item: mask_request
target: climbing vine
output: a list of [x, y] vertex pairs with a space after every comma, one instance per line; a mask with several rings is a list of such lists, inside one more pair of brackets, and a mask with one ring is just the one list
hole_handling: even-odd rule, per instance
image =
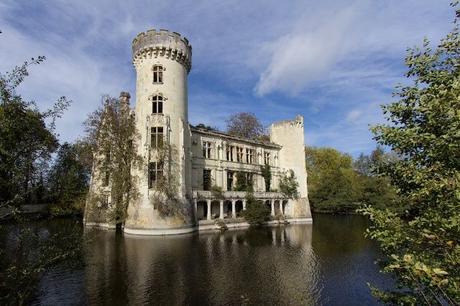
[[[100, 182], [102, 186], [106, 191], [103, 197], [99, 195], [99, 191], [92, 190], [88, 196], [87, 207], [90, 210], [106, 208], [108, 221], [120, 223], [126, 219], [128, 203], [137, 196], [137, 190], [132, 178], [131, 169], [132, 165], [142, 165], [142, 158], [137, 153], [136, 143], [135, 139], [138, 135], [135, 126], [135, 118], [129, 106], [129, 95], [123, 92], [119, 99], [108, 96], [103, 97], [102, 106], [90, 115], [85, 123], [88, 141], [91, 145], [94, 157], [93, 171], [92, 176], [93, 181]], [[106, 200], [108, 195], [110, 195], [110, 203]], [[96, 192], [99, 196], [94, 196]]]

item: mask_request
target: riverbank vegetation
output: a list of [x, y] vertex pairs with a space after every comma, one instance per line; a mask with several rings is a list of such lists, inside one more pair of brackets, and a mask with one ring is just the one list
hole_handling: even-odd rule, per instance
[[361, 154], [355, 161], [350, 155], [342, 153], [332, 148], [324, 148], [306, 147], [306, 163], [308, 176], [309, 198], [312, 210], [315, 212], [328, 213], [356, 213], [356, 209], [367, 205], [382, 208], [396, 201], [397, 198], [395, 190], [390, 184], [388, 178], [381, 176], [377, 176], [374, 172], [378, 165], [384, 161], [397, 158], [394, 155], [385, 153], [380, 147], [376, 148], [370, 155]]
[[[388, 123], [374, 126], [372, 130], [378, 143], [389, 147], [398, 154], [398, 159], [380, 163], [376, 170], [378, 174], [388, 178], [398, 193], [399, 201], [386, 208], [368, 206], [360, 211], [371, 218], [372, 223], [368, 231], [368, 236], [378, 241], [383, 251], [388, 255], [388, 259], [383, 263], [385, 272], [392, 272], [397, 277], [401, 290], [393, 292], [381, 291], [374, 289], [374, 293], [388, 304], [427, 305], [460, 305], [460, 131], [460, 33], [457, 23], [453, 30], [442, 40], [437, 48], [433, 50], [428, 40], [424, 41], [422, 47], [410, 48], [405, 60], [409, 85], [397, 87], [394, 94], [399, 100], [381, 107]], [[456, 10], [456, 22], [460, 21], [460, 10]], [[397, 208], [402, 204], [407, 208], [402, 211]]]
[[[42, 112], [33, 101], [26, 101], [15, 91], [28, 75], [28, 67], [40, 64], [46, 59], [42, 56], [24, 63], [10, 72], [0, 75], [0, 218], [6, 215], [12, 215], [17, 222], [16, 230], [8, 238], [8, 243], [2, 242], [4, 246], [0, 250], [0, 303], [4, 305], [22, 305], [28, 303], [36, 291], [39, 280], [43, 272], [65, 260], [79, 258], [81, 234], [81, 226], [76, 225], [70, 235], [51, 232], [44, 233], [33, 227], [25, 216], [17, 214], [23, 204], [50, 203], [58, 203], [62, 207], [69, 208], [81, 199], [87, 184], [88, 172], [79, 156], [78, 146], [66, 144], [59, 146], [58, 137], [55, 131], [55, 122], [71, 102], [64, 97], [60, 97], [51, 109]], [[52, 155], [58, 150], [56, 160], [52, 163]]]

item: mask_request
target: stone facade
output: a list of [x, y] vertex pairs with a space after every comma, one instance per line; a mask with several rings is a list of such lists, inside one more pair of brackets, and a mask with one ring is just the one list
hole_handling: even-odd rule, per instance
[[[245, 192], [235, 191], [237, 172], [243, 172], [247, 181], [253, 185], [255, 197], [265, 202], [270, 208], [273, 219], [281, 219], [293, 222], [311, 222], [311, 218], [307, 190], [307, 174], [305, 169], [303, 117], [298, 116], [294, 119], [271, 124], [269, 142], [260, 142], [236, 137], [214, 130], [191, 126], [188, 121], [188, 108], [187, 77], [191, 68], [192, 48], [187, 39], [174, 32], [163, 30], [151, 30], [139, 34], [133, 41], [133, 61], [136, 72], [136, 99], [135, 110], [136, 126], [139, 136], [136, 147], [144, 162], [142, 167], [133, 167], [132, 172], [139, 195], [128, 204], [128, 215], [124, 225], [124, 232], [130, 234], [160, 235], [185, 233], [197, 230], [218, 228], [224, 223], [231, 227], [248, 226], [241, 216], [241, 211], [245, 209]], [[159, 167], [163, 172], [165, 167], [157, 151], [166, 146], [175, 150], [170, 154], [174, 171], [174, 179], [178, 182], [175, 196], [183, 210], [180, 216], [165, 216], [152, 204]], [[278, 191], [279, 177], [291, 168], [294, 172], [299, 184], [300, 199], [296, 200], [285, 199]], [[85, 224], [90, 225], [110, 225], [105, 216], [97, 218], [95, 213], [88, 210], [85, 214]], [[270, 164], [272, 176], [271, 190], [267, 192], [260, 168], [265, 164]], [[102, 193], [101, 185], [93, 175], [91, 186], [93, 193]], [[219, 197], [214, 193], [219, 190]], [[93, 168], [95, 175], [98, 170]]]

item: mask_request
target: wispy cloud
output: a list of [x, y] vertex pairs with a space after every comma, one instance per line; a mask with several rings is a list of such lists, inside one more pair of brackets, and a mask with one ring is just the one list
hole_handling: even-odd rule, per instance
[[21, 91], [25, 96], [36, 100], [41, 107], [46, 108], [59, 96], [66, 95], [75, 102], [57, 126], [62, 140], [72, 141], [83, 131], [81, 124], [87, 114], [96, 108], [102, 94], [116, 95], [123, 90], [130, 91], [135, 102], [135, 74], [130, 57], [132, 38], [139, 32], [152, 28], [165, 28], [182, 33], [189, 38], [193, 46], [193, 68], [189, 78], [190, 119], [192, 123], [202, 122], [223, 127], [225, 119], [230, 113], [241, 111], [253, 111], [267, 124], [271, 121], [302, 114], [306, 120], [306, 138], [309, 144], [333, 146], [349, 152], [370, 150], [374, 145], [367, 124], [383, 120], [377, 104], [391, 101], [391, 91], [396, 83], [402, 81], [403, 59], [406, 47], [419, 44], [425, 35], [435, 42], [450, 29], [453, 12], [449, 6], [449, 0], [388, 0], [383, 2], [336, 0], [315, 1], [293, 0], [287, 3], [271, 0], [237, 1], [108, 1], [47, 1], [5, 0], [0, 3], [0, 71], [6, 71], [30, 57], [44, 55], [48, 58], [44, 64], [33, 68]]

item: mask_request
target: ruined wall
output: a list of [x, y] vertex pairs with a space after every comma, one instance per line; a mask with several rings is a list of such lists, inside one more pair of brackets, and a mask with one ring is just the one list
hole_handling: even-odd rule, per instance
[[293, 218], [311, 218], [310, 206], [308, 201], [307, 178], [304, 143], [304, 120], [302, 116], [298, 115], [295, 119], [282, 121], [274, 123], [270, 126], [270, 140], [275, 143], [281, 145], [282, 147], [279, 153], [279, 167], [286, 171], [293, 169], [299, 185], [298, 190], [300, 198], [296, 200], [290, 200], [286, 209], [286, 214]]

